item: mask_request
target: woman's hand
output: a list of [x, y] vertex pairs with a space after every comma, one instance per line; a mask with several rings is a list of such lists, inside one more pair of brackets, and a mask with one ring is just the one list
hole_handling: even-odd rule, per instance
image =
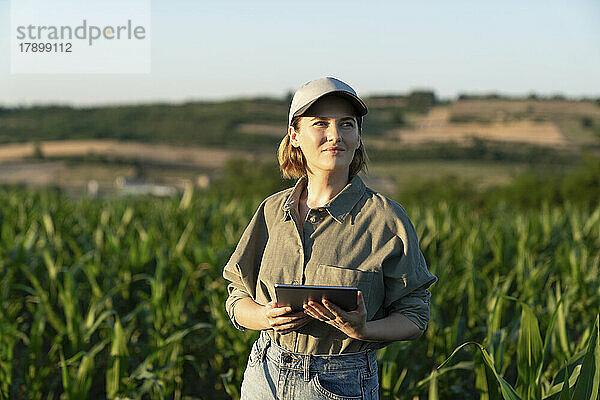
[[311, 317], [302, 312], [291, 313], [291, 307], [277, 307], [276, 301], [273, 300], [264, 306], [262, 311], [266, 328], [271, 329], [280, 334], [285, 334], [298, 329], [311, 321]]
[[322, 305], [317, 302], [311, 301], [304, 305], [304, 312], [308, 315], [335, 327], [350, 337], [357, 339], [361, 339], [364, 335], [366, 328], [366, 324], [367, 312], [363, 297], [362, 292], [358, 290], [357, 299], [357, 309], [349, 312], [345, 311], [325, 298]]

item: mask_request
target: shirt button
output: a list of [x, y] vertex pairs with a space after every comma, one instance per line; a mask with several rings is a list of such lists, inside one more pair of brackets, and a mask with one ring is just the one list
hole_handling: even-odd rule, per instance
[[292, 356], [290, 354], [286, 353], [283, 356], [283, 361], [286, 363], [290, 363], [292, 360]]
[[295, 279], [292, 283], [292, 284], [297, 285], [300, 283], [296, 280]]
[[310, 218], [310, 222], [313, 223], [317, 222], [317, 218], [313, 216], [313, 217]]

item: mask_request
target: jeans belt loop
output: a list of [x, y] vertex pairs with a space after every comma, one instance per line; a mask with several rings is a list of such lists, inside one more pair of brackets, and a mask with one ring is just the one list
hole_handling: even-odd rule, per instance
[[304, 381], [308, 382], [309, 380], [310, 382], [310, 354], [307, 354], [302, 356], [303, 358], [303, 363]]
[[370, 375], [374, 372], [372, 368], [372, 362], [373, 356], [372, 358], [373, 350], [371, 349], [369, 349], [365, 351], [365, 352], [367, 364], [367, 370]]
[[270, 336], [267, 332], [263, 331], [261, 331], [261, 336], [263, 336], [261, 341], [262, 347], [260, 350], [260, 358], [261, 362], [264, 362], [267, 349], [270, 345]]

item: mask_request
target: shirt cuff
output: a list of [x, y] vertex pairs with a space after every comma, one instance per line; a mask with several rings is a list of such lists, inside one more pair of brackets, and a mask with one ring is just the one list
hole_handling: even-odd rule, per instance
[[425, 289], [422, 291], [418, 291], [421, 293], [414, 293], [404, 297], [391, 304], [387, 311], [389, 316], [390, 313], [399, 313], [405, 316], [419, 328], [424, 331], [426, 330], [430, 317], [430, 299], [431, 293]]
[[239, 330], [244, 331], [247, 329], [238, 323], [235, 318], [234, 311], [235, 306], [238, 301], [244, 298], [250, 297], [248, 294], [238, 289], [234, 289], [230, 294], [226, 301], [226, 309], [229, 317], [234, 327]]

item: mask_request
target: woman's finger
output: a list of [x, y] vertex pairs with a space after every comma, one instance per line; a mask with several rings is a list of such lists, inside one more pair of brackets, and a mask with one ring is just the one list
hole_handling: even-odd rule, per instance
[[306, 316], [302, 319], [298, 319], [295, 321], [291, 323], [279, 326], [275, 329], [278, 333], [283, 334], [291, 332], [298, 329], [303, 326], [307, 324], [312, 319], [308, 316]]
[[304, 305], [305, 313], [306, 313], [313, 318], [320, 320], [324, 320], [323, 316], [317, 313], [315, 309], [309, 305], [307, 304]]
[[364, 298], [362, 292], [363, 291], [358, 291], [357, 296], [357, 304], [359, 309], [366, 309], [366, 306], [364, 302]]
[[307, 316], [303, 313], [299, 314], [291, 315], [287, 315], [279, 317], [270, 318], [270, 323], [272, 327], [275, 326], [279, 326], [294, 322], [295, 321], [299, 320], [306, 317]]
[[328, 319], [335, 319], [336, 317], [337, 316], [333, 313], [326, 307], [321, 303], [317, 302], [315, 306], [319, 307], [320, 312], [324, 314]]
[[309, 306], [313, 309], [315, 313], [321, 317], [324, 321], [330, 320], [335, 318], [335, 316], [330, 313], [323, 305], [317, 302], [309, 301]]
[[301, 312], [287, 313], [285, 313], [285, 314], [272, 317], [273, 318], [297, 318], [305, 316], [304, 312], [302, 310]]
[[299, 312], [295, 312], [287, 315], [285, 316], [296, 317], [304, 317], [305, 315], [303, 311], [297, 311]]
[[333, 303], [332, 303], [326, 299], [323, 299], [323, 304], [326, 309], [337, 318], [338, 317], [344, 320], [346, 319], [346, 313], [339, 307]]
[[279, 331], [298, 327], [303, 325], [309, 318], [310, 317], [306, 316], [302, 319], [298, 319], [291, 321], [285, 322], [274, 326], [275, 329]]
[[292, 311], [291, 307], [277, 307], [279, 308], [274, 308], [267, 311], [266, 315], [271, 318], [281, 316], [291, 312]]
[[323, 320], [322, 316], [318, 315], [313, 309], [313, 308], [308, 305], [306, 305], [304, 306], [305, 310], [305, 313], [312, 318], [320, 320]]

